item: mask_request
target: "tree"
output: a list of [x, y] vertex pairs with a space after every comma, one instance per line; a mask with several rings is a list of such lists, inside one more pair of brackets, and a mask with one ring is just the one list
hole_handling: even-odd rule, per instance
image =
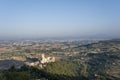
[[83, 63], [81, 67], [80, 75], [84, 77], [87, 77], [88, 76], [87, 71], [87, 64], [85, 63]]

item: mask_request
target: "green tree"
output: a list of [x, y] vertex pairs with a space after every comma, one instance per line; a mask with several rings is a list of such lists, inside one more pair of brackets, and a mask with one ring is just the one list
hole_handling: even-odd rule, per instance
[[0, 80], [7, 80], [5, 76], [4, 77], [4, 73], [0, 72]]
[[87, 64], [85, 63], [83, 63], [81, 67], [80, 75], [84, 77], [87, 77], [88, 76], [87, 69]]

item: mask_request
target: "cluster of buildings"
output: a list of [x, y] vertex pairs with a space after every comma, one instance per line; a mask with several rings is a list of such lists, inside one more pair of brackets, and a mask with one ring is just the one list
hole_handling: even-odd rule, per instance
[[37, 58], [27, 58], [25, 62], [26, 65], [31, 66], [38, 66], [42, 68], [43, 68], [43, 65], [44, 67], [46, 63], [56, 62], [55, 61], [55, 57], [47, 56], [46, 58], [45, 54], [42, 54], [41, 57], [41, 59]]

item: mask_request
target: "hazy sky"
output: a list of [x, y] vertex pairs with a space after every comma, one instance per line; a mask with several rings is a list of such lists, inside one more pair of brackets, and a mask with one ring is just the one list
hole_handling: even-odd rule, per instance
[[21, 38], [34, 37], [41, 37], [39, 38], [46, 37], [86, 37], [84, 38], [91, 37], [98, 38], [96, 37], [116, 38], [120, 38], [120, 0], [0, 0], [0, 38], [17, 37]]

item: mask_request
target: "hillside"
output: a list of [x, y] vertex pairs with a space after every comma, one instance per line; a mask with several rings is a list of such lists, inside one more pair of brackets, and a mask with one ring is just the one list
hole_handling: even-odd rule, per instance
[[[41, 58], [38, 56], [42, 54], [41, 53], [37, 53], [30, 55], [32, 53], [17, 54], [13, 53], [14, 54], [10, 54], [13, 52], [7, 53], [3, 53], [1, 54], [2, 60], [0, 60], [0, 67], [1, 71], [0, 75], [0, 79], [9, 80], [14, 80], [15, 77], [16, 79], [17, 80], [119, 80], [120, 78], [120, 40], [118, 39], [114, 39], [112, 40], [107, 40], [90, 42], [83, 44], [82, 45], [80, 41], [65, 42], [47, 43], [41, 43], [45, 45], [55, 44], [48, 47], [47, 48], [52, 52], [48, 54], [46, 52], [45, 55], [47, 55], [46, 60], [48, 56], [48, 58], [50, 58], [49, 55], [55, 56], [56, 58], [59, 57], [59, 60], [55, 60], [55, 62], [51, 62], [42, 64], [42, 67], [41, 67], [37, 65], [31, 66], [24, 64], [26, 63], [23, 63], [28, 61], [34, 63], [38, 62], [38, 65]], [[3, 58], [7, 56], [5, 55], [9, 56], [8, 55], [13, 57], [14, 55], [18, 57], [22, 55], [22, 56], [31, 55], [24, 60], [26, 60], [25, 62], [22, 58], [20, 59], [15, 60], [15, 58], [13, 59], [9, 59]], [[60, 46], [55, 47], [57, 43]], [[62, 48], [59, 48], [64, 46], [66, 48], [60, 49]], [[38, 42], [33, 45], [30, 46], [32, 46], [38, 44]], [[45, 51], [46, 48], [41, 49]], [[24, 77], [22, 79], [21, 75], [22, 77], [24, 73]], [[57, 53], [51, 53], [55, 51]], [[53, 48], [50, 48], [54, 46], [54, 50]], [[27, 47], [28, 45], [27, 46], [25, 45], [24, 47]], [[68, 53], [65, 52], [69, 51], [68, 52]]]

